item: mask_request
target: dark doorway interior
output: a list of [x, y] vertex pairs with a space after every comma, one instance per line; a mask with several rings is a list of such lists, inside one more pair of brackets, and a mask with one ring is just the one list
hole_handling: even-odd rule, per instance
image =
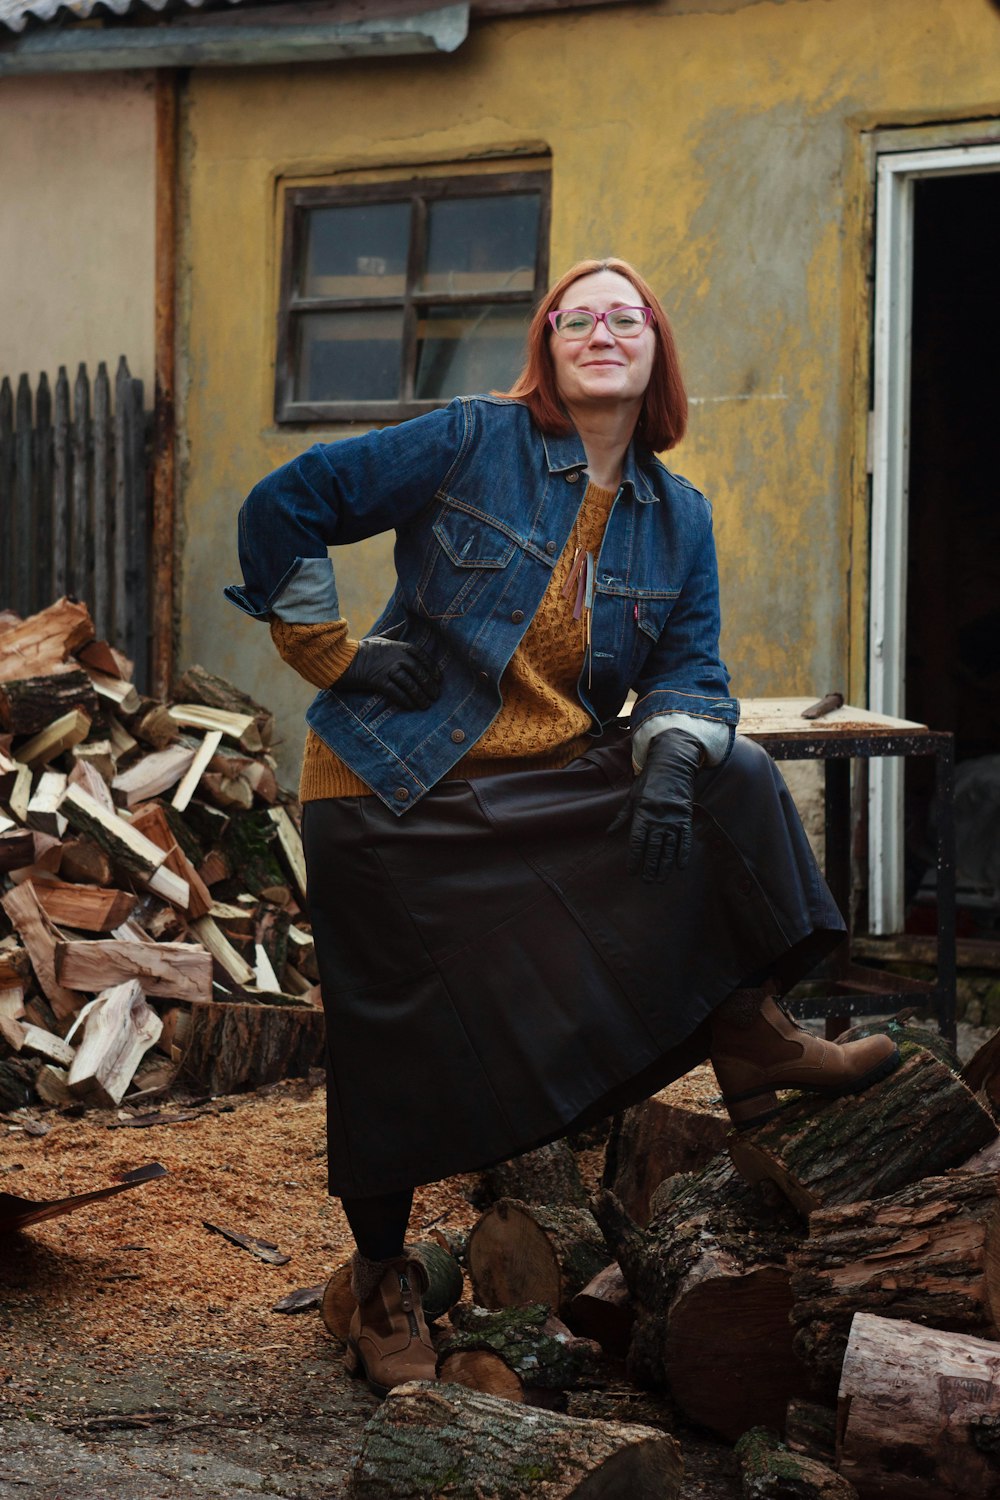
[[[1000, 172], [920, 180], [915, 187], [914, 264], [906, 684], [906, 717], [955, 733], [958, 762], [976, 760], [983, 817], [989, 817], [989, 769], [982, 757], [998, 757], [996, 817], [1000, 818], [1000, 375]], [[929, 767], [913, 760], [907, 766], [907, 818], [910, 895], [926, 871]], [[963, 871], [960, 848], [960, 880], [964, 930], [996, 928], [1000, 911], [991, 911], [988, 895], [970, 897], [969, 869]]]

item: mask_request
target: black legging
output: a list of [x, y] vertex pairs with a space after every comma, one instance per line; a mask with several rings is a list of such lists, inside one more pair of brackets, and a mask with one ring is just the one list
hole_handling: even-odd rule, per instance
[[413, 1188], [369, 1197], [350, 1197], [341, 1199], [345, 1214], [361, 1255], [373, 1260], [386, 1260], [396, 1258], [403, 1253], [405, 1234], [412, 1206]]

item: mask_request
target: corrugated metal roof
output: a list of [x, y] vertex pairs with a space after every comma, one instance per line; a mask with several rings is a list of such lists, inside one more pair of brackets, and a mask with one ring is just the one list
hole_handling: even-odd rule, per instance
[[189, 10], [217, 9], [247, 3], [253, 4], [253, 0], [0, 0], [0, 24], [17, 33], [22, 32], [32, 22], [44, 24], [62, 20], [98, 18], [106, 14], [108, 18], [148, 12], [167, 14]]

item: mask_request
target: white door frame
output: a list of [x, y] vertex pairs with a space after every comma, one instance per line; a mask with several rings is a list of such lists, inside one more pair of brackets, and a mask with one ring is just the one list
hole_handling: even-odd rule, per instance
[[[869, 617], [869, 708], [880, 713], [903, 718], [905, 705], [905, 645], [914, 196], [914, 182], [926, 178], [1000, 171], [1000, 141], [981, 144], [878, 153], [876, 160], [876, 209], [874, 371], [871, 468], [872, 476], [870, 608]], [[903, 927], [903, 765], [898, 758], [872, 758], [869, 762], [869, 923], [872, 933], [896, 933]]]

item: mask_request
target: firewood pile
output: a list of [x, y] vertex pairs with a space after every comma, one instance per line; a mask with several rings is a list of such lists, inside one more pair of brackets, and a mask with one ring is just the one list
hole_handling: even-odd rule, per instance
[[[366, 1428], [348, 1494], [387, 1500], [404, 1494], [676, 1497], [683, 1479], [683, 1449], [670, 1428], [705, 1429], [734, 1446], [746, 1500], [1000, 1497], [1000, 1141], [982, 1074], [987, 1049], [960, 1074], [944, 1043], [930, 1030], [902, 1019], [887, 1023], [903, 1054], [898, 1071], [860, 1096], [833, 1101], [793, 1099], [774, 1119], [742, 1134], [727, 1133], [721, 1109], [680, 1108], [659, 1095], [615, 1117], [605, 1148], [603, 1186], [587, 1202], [569, 1145], [560, 1141], [482, 1175], [469, 1193], [482, 1214], [463, 1239], [436, 1230], [415, 1250], [427, 1273], [426, 1307], [435, 1320], [439, 1384], [415, 1383], [392, 1392]], [[351, 1306], [346, 1265], [334, 1274], [322, 1300], [324, 1322], [343, 1339]], [[463, 1265], [472, 1298], [459, 1302], [463, 1284], [456, 1261]], [[419, 1473], [431, 1488], [413, 1488]]]
[[96, 635], [85, 604], [65, 597], [29, 619], [0, 615], [0, 1109], [32, 1103], [117, 1106], [153, 1099], [179, 1080], [195, 1089], [221, 1094], [306, 1072], [322, 1057], [323, 1031], [313, 944], [303, 909], [305, 879], [297, 803], [279, 789], [270, 753], [274, 716], [234, 686], [195, 665], [183, 674], [167, 703], [141, 696], [131, 681], [131, 664]]

